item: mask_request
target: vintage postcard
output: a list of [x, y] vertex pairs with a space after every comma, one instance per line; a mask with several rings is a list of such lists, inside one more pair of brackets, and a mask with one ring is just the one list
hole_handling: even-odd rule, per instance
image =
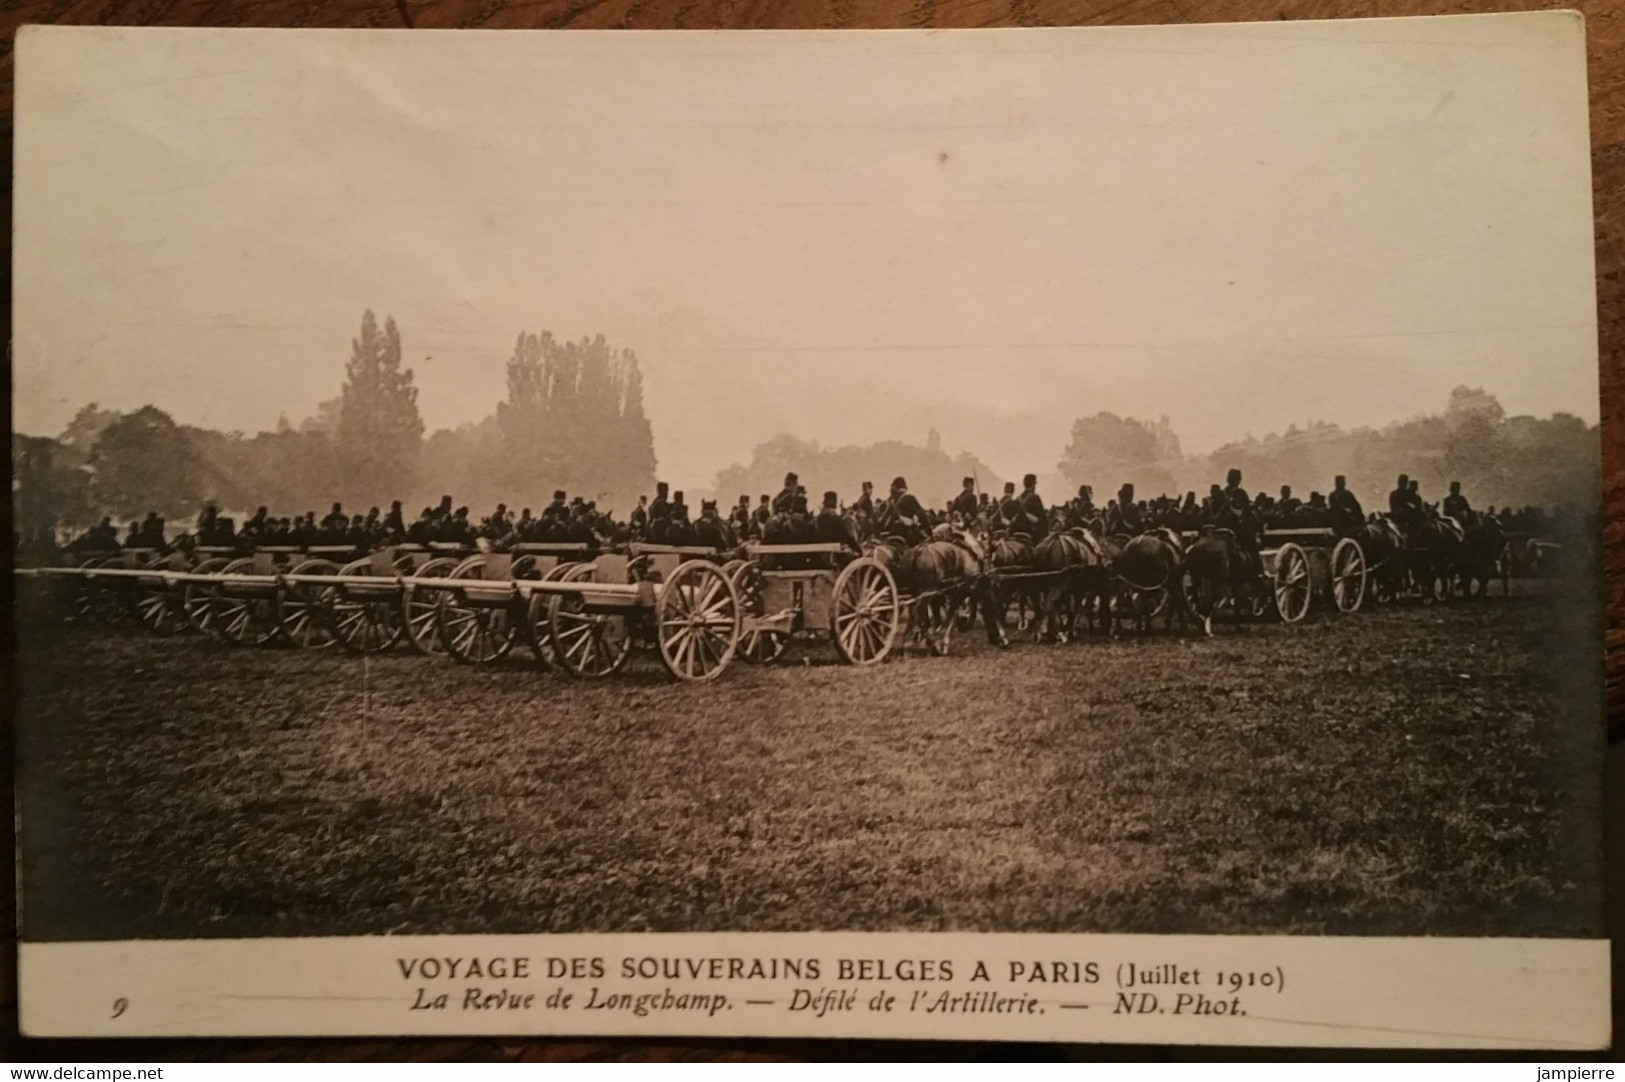
[[1589, 1049], [1610, 1039], [1600, 861], [1603, 723], [1597, 343], [1583, 23], [1563, 12], [1405, 20], [947, 32], [506, 33], [26, 28], [16, 46], [13, 483], [22, 1027], [32, 1035], [393, 1034], [676, 1034]]

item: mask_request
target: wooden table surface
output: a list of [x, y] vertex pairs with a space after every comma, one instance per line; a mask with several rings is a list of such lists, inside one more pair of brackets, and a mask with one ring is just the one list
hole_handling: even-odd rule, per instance
[[[24, 23], [299, 27], [633, 29], [937, 28], [1146, 24], [1399, 16], [1578, 8], [1587, 19], [1599, 303], [1605, 529], [1609, 605], [1608, 674], [1610, 732], [1625, 737], [1625, 380], [1625, 63], [1625, 1], [1576, 3], [1453, 3], [1446, 0], [1069, 0], [804, 0], [217, 0], [4, 0], [5, 37], [0, 44], [0, 90], [4, 95], [5, 148], [10, 159], [13, 32]], [[1223, 1050], [1163, 1051], [1117, 1047], [786, 1041], [474, 1040], [345, 1041], [23, 1042], [0, 1051], [0, 1057], [67, 1062], [102, 1059], [149, 1060], [580, 1060], [585, 1059], [740, 1060], [802, 1058], [996, 1059], [1257, 1058], [1257, 1053], [1229, 1054]], [[3, 1003], [15, 1041], [15, 955], [6, 960]], [[6, 184], [5, 211], [10, 218], [10, 184]]]

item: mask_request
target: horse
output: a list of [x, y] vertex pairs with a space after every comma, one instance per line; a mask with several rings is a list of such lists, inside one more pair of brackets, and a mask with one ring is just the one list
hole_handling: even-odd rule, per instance
[[1384, 601], [1398, 597], [1407, 591], [1407, 544], [1405, 536], [1390, 516], [1376, 514], [1371, 521], [1364, 524], [1360, 532], [1353, 535], [1360, 545], [1368, 561], [1372, 595], [1375, 600]]
[[1037, 589], [1042, 617], [1041, 634], [1051, 641], [1065, 643], [1075, 633], [1078, 616], [1085, 610], [1106, 564], [1104, 553], [1094, 538], [1080, 530], [1047, 534], [1033, 550], [1032, 565], [1035, 571], [1052, 573], [1052, 581]]
[[1231, 616], [1233, 626], [1239, 626], [1243, 599], [1249, 602], [1258, 584], [1255, 564], [1233, 531], [1227, 528], [1210, 526], [1185, 550], [1185, 569], [1191, 580], [1192, 593], [1191, 606], [1202, 620], [1205, 634], [1212, 637], [1215, 617], [1227, 608]]
[[1412, 580], [1425, 601], [1442, 600], [1451, 592], [1451, 583], [1466, 547], [1465, 531], [1453, 518], [1438, 515], [1430, 505], [1426, 517], [1407, 534], [1408, 562]]
[[1140, 633], [1147, 631], [1153, 618], [1160, 613], [1164, 614], [1164, 628], [1170, 628], [1175, 617], [1185, 625], [1185, 604], [1181, 581], [1184, 554], [1182, 540], [1166, 528], [1160, 528], [1132, 537], [1113, 561], [1112, 570], [1117, 580], [1127, 588], [1126, 597]]
[[933, 537], [910, 547], [899, 537], [889, 537], [871, 544], [867, 553], [892, 571], [901, 592], [914, 597], [909, 616], [909, 629], [923, 639], [933, 655], [947, 653], [957, 611], [967, 599], [977, 604], [983, 619], [991, 645], [1008, 646], [1002, 618], [994, 600], [986, 553], [975, 536], [953, 530], [947, 538]]
[[[1000, 533], [984, 536], [982, 542], [987, 555], [987, 563], [990, 570], [1026, 571], [1032, 568], [1034, 561], [1034, 547], [1024, 539]], [[1024, 631], [1030, 626], [1029, 607], [1036, 613], [1042, 611], [1032, 587], [1017, 579], [1000, 579], [995, 573], [991, 584], [996, 604], [1001, 614], [1006, 613], [1012, 600], [1017, 604], [1018, 629]]]
[[1501, 578], [1502, 564], [1507, 552], [1508, 543], [1499, 521], [1493, 517], [1469, 510], [1464, 517], [1465, 540], [1458, 565], [1460, 589], [1467, 597], [1480, 596], [1487, 595], [1489, 581]]

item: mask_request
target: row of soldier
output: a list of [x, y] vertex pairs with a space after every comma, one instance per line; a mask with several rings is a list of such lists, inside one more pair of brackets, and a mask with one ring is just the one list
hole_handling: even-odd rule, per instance
[[[788, 473], [778, 495], [761, 494], [754, 506], [747, 494], [723, 517], [714, 500], [703, 500], [698, 518], [693, 518], [682, 494], [661, 481], [652, 500], [642, 496], [624, 524], [597, 508], [595, 501], [557, 491], [538, 516], [525, 507], [515, 516], [504, 503], [477, 521], [448, 495], [407, 523], [399, 500], [384, 513], [376, 505], [363, 514], [348, 514], [337, 501], [321, 520], [311, 511], [291, 518], [271, 516], [263, 505], [239, 527], [209, 503], [182, 544], [223, 547], [342, 545], [362, 550], [403, 543], [451, 543], [470, 546], [483, 539], [499, 549], [530, 542], [568, 542], [592, 545], [633, 541], [727, 549], [748, 541], [841, 543], [855, 549], [870, 535], [894, 535], [917, 542], [944, 523], [981, 532], [1023, 535], [1035, 541], [1054, 531], [1083, 528], [1127, 536], [1158, 528], [1192, 531], [1210, 525], [1232, 527], [1245, 542], [1255, 546], [1266, 528], [1329, 528], [1341, 535], [1357, 532], [1367, 519], [1359, 501], [1338, 475], [1328, 496], [1315, 491], [1303, 502], [1285, 485], [1277, 496], [1246, 493], [1239, 470], [1230, 470], [1224, 486], [1213, 484], [1207, 497], [1160, 495], [1150, 500], [1137, 498], [1131, 483], [1099, 507], [1088, 484], [1064, 504], [1050, 505], [1038, 494], [1036, 475], [1027, 474], [1020, 490], [1008, 483], [999, 499], [979, 490], [975, 478], [965, 478], [961, 492], [940, 509], [927, 509], [898, 476], [885, 497], [877, 497], [870, 481], [849, 505], [827, 490], [815, 510], [796, 473]], [[1402, 474], [1389, 497], [1389, 515], [1403, 529], [1413, 529], [1427, 514], [1442, 513], [1460, 521], [1473, 512], [1456, 481], [1437, 508], [1425, 504], [1415, 480]], [[168, 549], [164, 518], [155, 512], [129, 525], [122, 547]], [[1542, 510], [1488, 509], [1505, 528], [1537, 533], [1548, 521]], [[74, 543], [81, 548], [118, 548], [118, 531], [106, 517]]]

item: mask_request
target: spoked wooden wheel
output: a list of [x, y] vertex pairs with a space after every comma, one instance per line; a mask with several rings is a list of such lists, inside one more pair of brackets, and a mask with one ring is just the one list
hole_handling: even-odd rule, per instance
[[730, 578], [739, 594], [746, 616], [740, 642], [739, 655], [750, 664], [766, 664], [778, 660], [786, 650], [789, 640], [788, 633], [776, 629], [751, 627], [752, 618], [759, 618], [766, 615], [762, 591], [762, 571], [758, 561], [731, 561], [723, 567], [723, 573]]
[[[121, 580], [113, 578], [90, 578], [85, 582], [86, 590], [81, 608], [86, 615], [110, 627], [128, 626], [132, 618], [132, 609], [128, 602], [127, 588]], [[94, 560], [84, 566], [96, 569], [102, 568], [115, 569], [122, 563], [121, 557], [111, 556]]]
[[[414, 585], [411, 577], [404, 584], [401, 601], [403, 622], [406, 640], [418, 652], [430, 655], [444, 654], [445, 650], [439, 631], [438, 610], [442, 591]], [[446, 578], [457, 567], [457, 561], [448, 557], [437, 557], [422, 564], [414, 573], [415, 578]]]
[[[557, 662], [552, 637], [552, 608], [558, 595], [537, 592], [531, 595], [527, 605], [527, 616], [530, 627], [529, 640], [534, 654], [545, 667], [551, 667]], [[587, 565], [560, 562], [538, 576], [530, 576], [544, 582], [561, 581], [578, 568]]]
[[1345, 613], [1353, 613], [1359, 610], [1366, 596], [1368, 575], [1367, 564], [1363, 550], [1356, 540], [1346, 537], [1339, 540], [1333, 550], [1331, 562], [1333, 599], [1338, 611]]
[[[275, 640], [278, 634], [277, 601], [273, 591], [267, 590], [250, 593], [232, 594], [227, 592], [227, 583], [211, 585], [209, 629], [229, 643], [245, 646], [263, 646]], [[250, 557], [230, 561], [221, 571], [222, 575], [255, 574], [255, 563]]]
[[737, 589], [715, 564], [696, 559], [679, 565], [660, 589], [655, 609], [657, 642], [664, 664], [676, 678], [697, 683], [714, 679], [724, 671], [738, 649], [742, 626], [743, 608]]
[[1312, 596], [1312, 578], [1307, 554], [1298, 545], [1288, 542], [1277, 551], [1273, 579], [1273, 586], [1276, 609], [1281, 620], [1286, 623], [1300, 622], [1308, 613]]
[[[328, 610], [333, 594], [332, 588], [312, 583], [283, 583], [277, 590], [276, 602], [277, 620], [282, 635], [291, 644], [301, 649], [319, 649], [332, 646], [336, 640], [331, 627]], [[296, 564], [289, 573], [297, 575], [336, 576], [339, 572], [339, 566], [325, 559], [309, 559]]]
[[[212, 605], [211, 600], [212, 588], [209, 584], [188, 581], [182, 584], [179, 600], [179, 608], [185, 620], [199, 632], [209, 632], [212, 619]], [[213, 557], [200, 563], [190, 571], [193, 575], [219, 574], [231, 561], [224, 557]]]
[[[57, 602], [69, 623], [87, 622], [95, 615], [92, 601], [94, 588], [90, 580], [83, 575], [65, 576], [54, 583]], [[75, 566], [81, 570], [94, 568], [102, 562], [103, 557], [92, 557], [79, 561]]]
[[[494, 663], [510, 653], [519, 629], [511, 613], [518, 603], [512, 596], [499, 604], [471, 601], [468, 596], [448, 589], [443, 594], [439, 607], [439, 628], [443, 646], [453, 659], [463, 664], [482, 665]], [[482, 580], [487, 556], [477, 555], [466, 559], [454, 569], [449, 577], [457, 579]]]
[[875, 664], [884, 660], [897, 642], [902, 622], [902, 606], [895, 580], [886, 567], [868, 556], [851, 561], [838, 575], [833, 589], [832, 640], [838, 653], [848, 664], [859, 665]]
[[[397, 643], [403, 633], [401, 605], [394, 595], [393, 580], [385, 578], [382, 582], [389, 585], [389, 593], [380, 586], [376, 597], [361, 592], [348, 596], [338, 587], [333, 591], [329, 611], [333, 632], [341, 648], [350, 654], [363, 655], [383, 652]], [[364, 558], [345, 565], [338, 571], [341, 578], [370, 578], [375, 577], [371, 558]]]
[[[136, 620], [146, 631], [157, 636], [166, 637], [187, 629], [188, 624], [179, 608], [176, 596], [170, 586], [160, 579], [151, 581], [136, 580], [129, 597]], [[166, 560], [158, 560], [149, 566], [154, 570], [167, 570]]]
[[[583, 593], [551, 594], [546, 600], [548, 631], [553, 661], [573, 677], [596, 678], [611, 675], [624, 667], [630, 655], [631, 641], [627, 619], [623, 613], [611, 611], [594, 611], [590, 598]], [[596, 581], [597, 568], [591, 564], [564, 565], [564, 572], [556, 581], [585, 583]]]

